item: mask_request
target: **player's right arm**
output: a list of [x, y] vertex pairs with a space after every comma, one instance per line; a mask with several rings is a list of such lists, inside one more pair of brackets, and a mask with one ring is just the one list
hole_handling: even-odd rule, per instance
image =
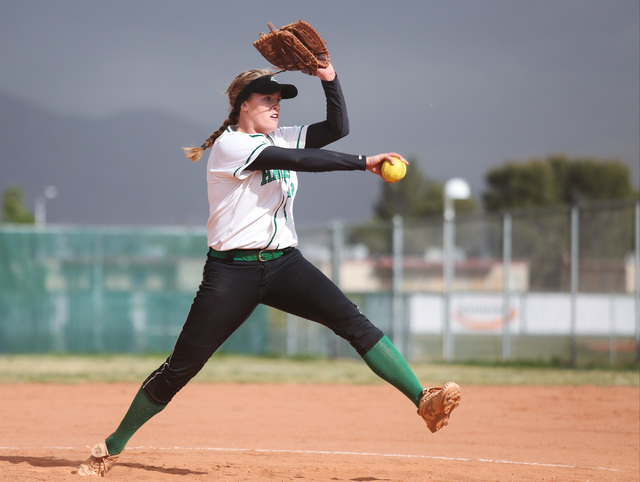
[[407, 164], [409, 163], [399, 154], [394, 152], [377, 154], [372, 156], [356, 155], [316, 148], [293, 149], [271, 146], [267, 146], [262, 151], [250, 165], [245, 170], [256, 170], [281, 169], [302, 172], [354, 171], [368, 171], [382, 178], [382, 165], [386, 159], [395, 162], [394, 157]]
[[355, 155], [315, 148], [294, 149], [272, 146], [265, 147], [252, 163], [245, 169], [252, 170], [280, 169], [301, 172], [317, 172], [367, 170], [367, 158], [363, 155]]

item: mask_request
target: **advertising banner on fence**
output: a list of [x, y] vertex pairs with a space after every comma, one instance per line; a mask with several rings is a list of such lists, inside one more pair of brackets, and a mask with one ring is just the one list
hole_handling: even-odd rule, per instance
[[[619, 295], [579, 294], [576, 298], [573, 306], [571, 295], [550, 293], [518, 294], [506, 298], [500, 294], [476, 294], [456, 293], [450, 297], [449, 325], [452, 333], [502, 334], [505, 324], [512, 335], [571, 335], [572, 320], [575, 319], [575, 335], [592, 336], [608, 336], [612, 334], [623, 336], [633, 336], [635, 332], [635, 310], [633, 296]], [[442, 334], [445, 321], [445, 303], [442, 295], [434, 294], [413, 295], [410, 300], [410, 321], [412, 334]]]

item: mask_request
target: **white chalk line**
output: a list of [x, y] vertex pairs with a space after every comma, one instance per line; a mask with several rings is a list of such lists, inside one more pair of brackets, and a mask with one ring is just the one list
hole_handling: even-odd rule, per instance
[[[139, 450], [184, 451], [238, 452], [275, 453], [317, 455], [336, 455], [418, 459], [437, 460], [461, 462], [476, 462], [492, 464], [506, 464], [528, 466], [573, 469], [587, 469], [604, 471], [619, 472], [619, 469], [607, 467], [588, 467], [564, 464], [543, 463], [535, 462], [514, 461], [502, 459], [469, 458], [457, 457], [435, 456], [415, 454], [394, 454], [370, 452], [336, 451], [312, 450], [280, 449], [223, 448], [219, 447], [184, 447], [180, 446], [170, 447], [138, 446], [133, 447], [127, 447], [126, 451]], [[77, 447], [61, 446], [26, 447], [0, 446], [0, 451], [7, 450], [77, 450]], [[87, 445], [87, 449], [92, 448]]]

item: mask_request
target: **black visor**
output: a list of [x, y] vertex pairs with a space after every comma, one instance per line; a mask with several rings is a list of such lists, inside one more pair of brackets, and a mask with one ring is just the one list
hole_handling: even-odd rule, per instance
[[254, 80], [243, 89], [236, 99], [234, 106], [237, 113], [243, 102], [253, 93], [269, 94], [279, 92], [281, 93], [282, 99], [290, 99], [296, 97], [298, 93], [297, 89], [294, 85], [288, 84], [279, 84], [273, 75], [265, 75]]

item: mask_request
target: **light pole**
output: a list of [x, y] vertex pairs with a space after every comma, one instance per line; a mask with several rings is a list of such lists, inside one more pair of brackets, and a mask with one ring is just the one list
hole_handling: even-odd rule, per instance
[[56, 187], [52, 186], [47, 186], [41, 196], [38, 197], [35, 202], [35, 222], [37, 227], [43, 227], [46, 223], [46, 203], [47, 199], [53, 199], [57, 197], [58, 191]]
[[470, 187], [466, 181], [460, 178], [452, 178], [447, 181], [444, 186], [444, 208], [443, 245], [444, 249], [443, 264], [443, 280], [444, 278], [443, 291], [444, 306], [443, 313], [443, 358], [446, 362], [450, 361], [453, 355], [453, 340], [451, 332], [451, 296], [455, 265], [454, 255], [455, 245], [455, 200], [468, 199], [471, 195]]

